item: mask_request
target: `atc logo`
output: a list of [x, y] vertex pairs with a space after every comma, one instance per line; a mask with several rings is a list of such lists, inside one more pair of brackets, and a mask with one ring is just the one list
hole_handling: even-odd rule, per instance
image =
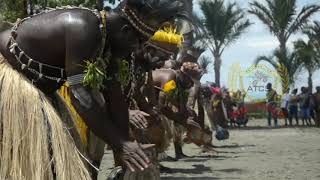
[[229, 75], [229, 82], [228, 86], [229, 86], [231, 91], [235, 91], [240, 90], [246, 93], [246, 97], [245, 101], [252, 101], [254, 102], [264, 100], [266, 95], [266, 87], [267, 83], [272, 83], [274, 88], [277, 92], [281, 92], [281, 80], [276, 70], [265, 65], [261, 64], [257, 65], [253, 65], [246, 69], [242, 69], [239, 63], [237, 63], [232, 65]]

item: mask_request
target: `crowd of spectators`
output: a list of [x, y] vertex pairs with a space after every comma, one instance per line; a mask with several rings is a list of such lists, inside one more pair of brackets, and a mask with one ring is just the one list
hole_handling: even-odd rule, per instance
[[[307, 87], [301, 87], [299, 93], [297, 89], [292, 90], [291, 94], [282, 94], [280, 106], [282, 115], [285, 121], [285, 126], [292, 126], [295, 119], [295, 125], [306, 125], [308, 126], [315, 125], [319, 126], [319, 106], [320, 86], [317, 86], [314, 94], [311, 89]], [[272, 84], [270, 82], [267, 86], [267, 94], [266, 98], [267, 102], [268, 120], [268, 125], [271, 126], [272, 119], [274, 119], [274, 125], [278, 127], [278, 119], [279, 115], [277, 99], [277, 92], [272, 88]]]

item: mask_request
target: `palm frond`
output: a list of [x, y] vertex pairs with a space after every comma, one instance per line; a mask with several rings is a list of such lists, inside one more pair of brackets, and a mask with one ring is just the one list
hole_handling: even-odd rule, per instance
[[320, 64], [320, 59], [316, 58], [316, 52], [312, 43], [310, 39], [308, 42], [306, 42], [300, 39], [294, 42], [294, 48], [297, 60], [298, 63], [310, 72], [314, 72], [315, 71], [319, 68]]
[[261, 3], [257, 2], [258, 1], [254, 1], [250, 3], [249, 2], [250, 6], [249, 13], [254, 15], [259, 19], [268, 27], [270, 32], [276, 35], [278, 35], [278, 28], [277, 30], [275, 24], [275, 20], [273, 16], [272, 17], [272, 12], [270, 11], [270, 7], [272, 10], [272, 3], [269, 1], [267, 1], [269, 5], [269, 9]]
[[223, 0], [215, 0], [211, 1], [207, 0], [200, 1], [200, 7], [204, 15], [204, 22], [205, 30], [206, 34], [209, 39], [209, 43], [217, 53], [222, 54], [224, 48], [228, 46], [239, 38], [251, 24], [244, 14], [244, 10], [238, 7], [237, 3], [229, 3], [226, 5], [224, 5]]
[[320, 5], [308, 5], [310, 6], [305, 6], [300, 12], [295, 20], [290, 27], [286, 35], [287, 40], [290, 36], [292, 34], [303, 28], [303, 26], [307, 24], [310, 17], [316, 13], [316, 12], [320, 11]]
[[320, 22], [318, 21], [314, 21], [313, 24], [310, 24], [304, 27], [303, 32], [304, 33], [309, 37], [310, 41], [314, 47], [314, 48], [316, 52], [316, 58], [320, 59]]
[[206, 70], [204, 71], [208, 70], [208, 67], [212, 62], [208, 56], [203, 56], [199, 59], [198, 63], [201, 69]]
[[[241, 35], [245, 32], [252, 23], [248, 20], [247, 20], [243, 22], [241, 22], [239, 23], [234, 25], [232, 29], [232, 31], [229, 36], [225, 43], [227, 45], [225, 46], [229, 46], [232, 43], [239, 39]], [[221, 54], [223, 51], [222, 49]]]
[[194, 34], [193, 41], [193, 45], [194, 47], [198, 47], [203, 49], [207, 49], [208, 48], [208, 44], [207, 44], [206, 40], [209, 39], [209, 35], [208, 35], [206, 30], [203, 24], [204, 24], [204, 19], [203, 19], [196, 14], [193, 14], [193, 17], [192, 17], [195, 29]]
[[268, 63], [274, 67], [275, 68], [279, 67], [278, 66], [278, 61], [277, 63], [274, 59], [274, 56], [259, 56], [255, 59], [254, 64], [257, 65], [261, 62], [264, 61]]

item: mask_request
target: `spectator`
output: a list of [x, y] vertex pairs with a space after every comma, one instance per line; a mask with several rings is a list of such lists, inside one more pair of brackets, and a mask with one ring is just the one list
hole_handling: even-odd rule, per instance
[[316, 92], [313, 96], [314, 107], [315, 117], [315, 123], [318, 128], [320, 125], [320, 86], [317, 86], [316, 88]]
[[[290, 100], [290, 95], [286, 93], [282, 95], [281, 104], [281, 109], [284, 116], [285, 122], [285, 126], [288, 126], [286, 125], [290, 124], [291, 127], [292, 125], [292, 120], [290, 123], [289, 118], [288, 108]], [[289, 123], [288, 122], [289, 120]]]
[[297, 98], [298, 89], [294, 89], [291, 94], [290, 96], [289, 107], [289, 124], [292, 124], [292, 120], [294, 117], [296, 121], [296, 125], [299, 125], [298, 112], [298, 96]]
[[309, 91], [308, 88], [304, 87], [301, 87], [301, 94], [299, 94], [299, 98], [298, 96], [299, 102], [300, 112], [303, 125], [310, 125], [311, 121], [310, 114], [310, 97], [308, 91]]
[[274, 124], [276, 128], [278, 125], [277, 115], [276, 104], [276, 100], [277, 94], [275, 90], [273, 89], [272, 88], [272, 84], [270, 83], [268, 83], [266, 87], [267, 91], [267, 101], [268, 121], [268, 125], [271, 126], [271, 121], [272, 117], [274, 120]]

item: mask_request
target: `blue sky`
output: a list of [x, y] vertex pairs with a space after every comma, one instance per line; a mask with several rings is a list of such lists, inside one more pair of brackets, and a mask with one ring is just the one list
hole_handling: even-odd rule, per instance
[[[250, 67], [253, 63], [256, 57], [260, 55], [270, 55], [273, 50], [278, 47], [278, 42], [276, 38], [270, 34], [268, 30], [255, 16], [248, 14], [248, 17], [253, 24], [243, 36], [235, 43], [226, 49], [222, 57], [223, 61], [221, 72], [221, 79], [222, 85], [228, 86], [228, 76], [231, 70], [231, 66], [235, 63], [240, 63], [243, 69]], [[307, 86], [307, 81], [306, 74], [302, 72], [297, 77], [297, 82], [296, 86]], [[320, 0], [297, 0], [299, 10], [305, 5], [315, 3], [320, 4]], [[240, 7], [247, 9], [251, 0], [224, 0], [227, 2], [237, 2]], [[288, 46], [291, 50], [293, 47], [292, 42], [300, 38], [307, 39], [301, 34], [295, 34], [289, 41]], [[208, 70], [213, 72], [208, 74], [203, 77], [202, 82], [210, 81], [214, 81], [213, 67]], [[314, 76], [314, 85], [320, 85], [320, 70]], [[198, 0], [194, 0], [194, 11], [199, 14], [201, 14], [200, 8], [198, 4]], [[320, 21], [320, 12], [312, 19]], [[210, 52], [205, 52], [204, 55], [211, 56]]]

